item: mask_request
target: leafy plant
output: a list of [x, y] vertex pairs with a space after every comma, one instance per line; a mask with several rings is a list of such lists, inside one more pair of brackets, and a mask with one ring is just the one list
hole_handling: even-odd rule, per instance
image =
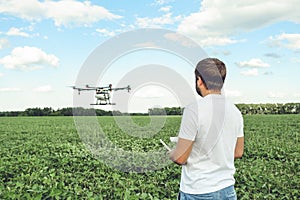
[[[110, 167], [104, 160], [98, 159], [86, 148], [78, 134], [72, 117], [1, 117], [0, 122], [0, 199], [131, 199], [151, 199], [155, 200], [176, 199], [179, 187], [181, 168], [173, 164], [167, 165], [158, 171], [147, 171], [143, 173], [125, 172]], [[252, 115], [244, 117], [245, 127], [245, 153], [242, 159], [236, 161], [236, 188], [239, 199], [298, 199], [300, 195], [299, 184], [300, 180], [299, 145], [300, 115]], [[121, 130], [115, 122], [113, 117], [98, 117], [99, 122], [107, 138], [124, 151], [144, 152], [155, 151], [161, 147], [159, 140], [169, 141], [169, 137], [177, 135], [179, 129], [181, 116], [168, 116], [166, 123], [159, 133], [150, 138], [141, 138], [132, 136]], [[145, 127], [150, 121], [149, 117], [134, 116], [132, 121]], [[160, 161], [149, 160], [149, 163], [139, 163], [139, 165], [146, 164], [158, 165]]]

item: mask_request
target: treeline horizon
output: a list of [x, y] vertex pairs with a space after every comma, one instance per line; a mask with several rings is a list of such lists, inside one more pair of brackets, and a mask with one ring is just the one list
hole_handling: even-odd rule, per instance
[[[81, 116], [116, 116], [127, 115], [129, 114], [134, 116], [135, 115], [182, 115], [183, 109], [185, 108], [177, 107], [153, 108], [148, 109], [148, 113], [123, 113], [119, 111], [108, 111], [100, 109], [78, 107], [78, 108], [69, 107], [58, 109], [56, 110], [50, 107], [46, 107], [42, 108], [37, 107], [35, 108], [28, 108], [24, 111], [0, 111], [0, 117], [6, 117], [29, 116], [74, 116], [72, 115]], [[254, 104], [246, 104], [236, 104], [237, 108], [240, 110], [243, 115], [264, 114], [300, 114], [300, 103], [276, 103]]]

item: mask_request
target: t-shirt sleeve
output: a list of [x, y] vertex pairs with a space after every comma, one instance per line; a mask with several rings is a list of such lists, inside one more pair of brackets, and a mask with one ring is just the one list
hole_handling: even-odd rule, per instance
[[196, 113], [192, 110], [190, 108], [186, 107], [184, 110], [181, 122], [180, 129], [178, 137], [185, 139], [194, 141], [196, 137], [197, 131], [197, 117]]
[[238, 131], [237, 136], [238, 137], [244, 137], [244, 124], [242, 115], [239, 117], [241, 118]]

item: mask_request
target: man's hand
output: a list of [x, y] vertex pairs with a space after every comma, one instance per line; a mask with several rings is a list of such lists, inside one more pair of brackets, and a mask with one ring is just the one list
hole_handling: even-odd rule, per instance
[[243, 154], [244, 150], [244, 137], [238, 137], [237, 140], [235, 148], [234, 158], [237, 159], [237, 158], [241, 158]]
[[193, 146], [194, 141], [189, 140], [180, 138], [178, 138], [178, 142], [175, 149], [169, 152], [169, 156], [172, 161], [179, 165], [185, 165], [190, 154]]

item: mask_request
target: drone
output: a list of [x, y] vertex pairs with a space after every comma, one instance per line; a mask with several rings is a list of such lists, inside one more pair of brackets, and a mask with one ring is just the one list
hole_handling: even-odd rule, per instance
[[111, 96], [110, 93], [113, 91], [123, 90], [127, 90], [129, 93], [131, 89], [130, 85], [129, 85], [126, 87], [113, 88], [111, 83], [107, 86], [101, 87], [94, 87], [87, 85], [83, 88], [74, 86], [71, 86], [73, 89], [78, 91], [78, 95], [80, 95], [80, 92], [83, 91], [92, 91], [92, 90], [96, 91], [96, 96], [95, 94], [96, 101], [97, 102], [89, 105], [116, 105], [116, 104], [111, 102], [110, 100]]

